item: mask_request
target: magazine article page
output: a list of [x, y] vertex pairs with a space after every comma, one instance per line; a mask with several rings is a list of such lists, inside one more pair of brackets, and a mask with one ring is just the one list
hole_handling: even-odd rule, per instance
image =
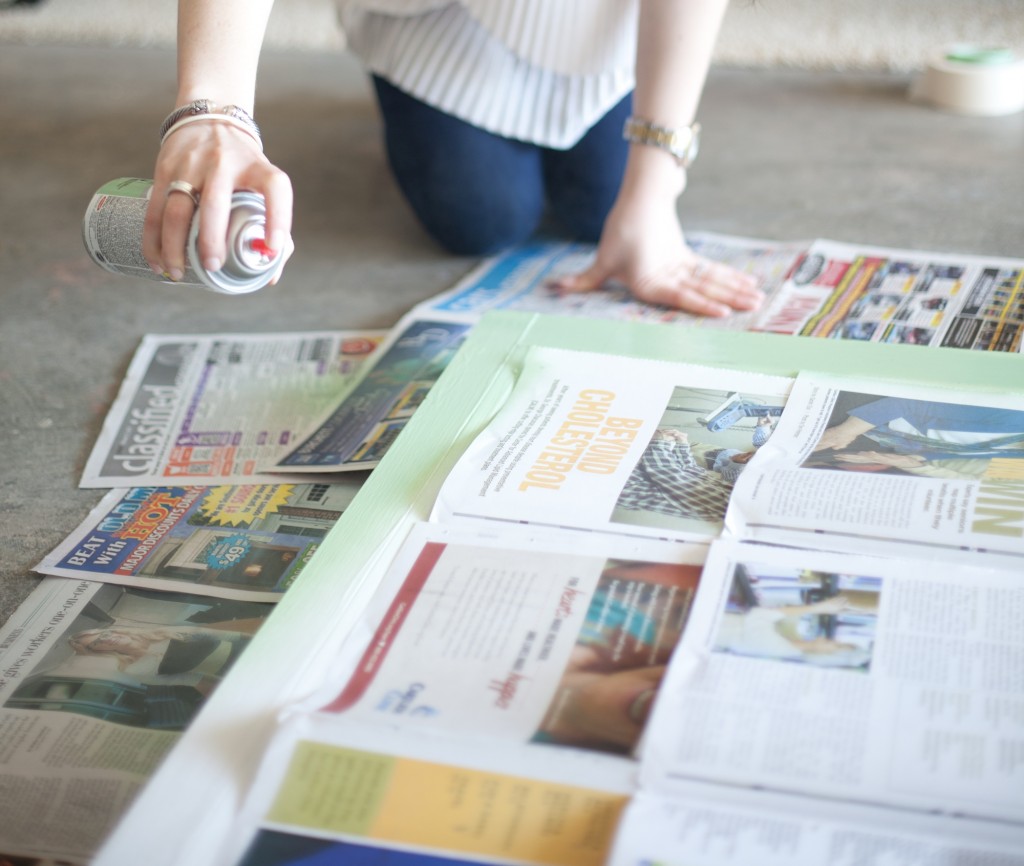
[[111, 490], [80, 526], [35, 568], [36, 572], [163, 590], [173, 590], [241, 600], [275, 602], [305, 568], [325, 536], [351, 502], [362, 483], [362, 477], [348, 476], [331, 483], [219, 485], [206, 487], [142, 487]]
[[416, 738], [389, 729], [356, 724], [339, 727], [323, 716], [292, 716], [278, 731], [266, 754], [237, 826], [216, 862], [238, 866], [281, 866], [298, 863], [387, 863], [402, 866], [464, 866], [468, 863], [537, 866], [601, 866], [606, 862], [617, 822], [635, 785], [634, 765], [575, 750], [538, 750], [525, 745], [495, 749], [492, 745], [430, 733]]
[[[693, 327], [708, 327], [733, 330], [745, 330], [756, 325], [760, 314], [740, 312], [721, 318], [700, 317], [674, 309], [649, 304], [636, 300], [625, 285], [611, 281], [596, 291], [577, 293], [560, 292], [553, 283], [561, 277], [583, 271], [592, 264], [597, 247], [588, 244], [540, 241], [521, 246], [510, 252], [487, 261], [452, 289], [418, 306], [415, 310], [424, 318], [432, 312], [471, 316], [474, 321], [487, 311], [500, 309], [547, 314], [684, 324]], [[767, 299], [772, 298], [810, 244], [760, 241], [705, 232], [687, 234], [687, 241], [695, 252], [755, 276]]]
[[684, 629], [698, 585], [706, 546], [587, 535], [586, 539], [514, 527], [497, 532], [416, 524], [381, 584], [359, 627], [353, 630], [337, 669], [347, 672], [343, 680], [328, 684], [309, 703], [320, 711], [376, 725], [390, 725], [596, 751], [629, 757], [637, 744], [669, 658]]
[[1022, 351], [1021, 332], [1024, 327], [1024, 260], [979, 257], [970, 255], [892, 249], [817, 240], [776, 293], [767, 300], [752, 329], [786, 334], [929, 346], [941, 346], [1018, 353]]
[[632, 798], [622, 817], [608, 866], [650, 866], [656, 864], [695, 866], [860, 866], [963, 866], [968, 863], [989, 866], [1022, 866], [1024, 862], [1024, 831], [1006, 825], [901, 812], [777, 795], [764, 791], [723, 790], [691, 783], [663, 795], [642, 791]]
[[678, 539], [706, 540], [719, 534], [733, 484], [772, 435], [785, 403], [792, 379], [687, 365], [540, 347], [531, 350], [509, 400], [461, 458], [442, 487], [435, 509], [434, 521], [486, 519]]
[[1019, 759], [1024, 732], [1024, 692], [1019, 661], [1024, 653], [1024, 634], [1018, 625], [1024, 591], [1018, 572], [904, 559], [866, 557], [721, 541], [713, 543], [688, 627], [668, 669], [647, 730], [641, 755], [646, 779], [693, 779], [992, 820], [1012, 821], [1024, 828], [1024, 763]]
[[372, 355], [383, 336], [381, 331], [203, 335], [147, 335], [139, 346], [87, 463], [80, 487], [164, 486], [170, 483], [211, 484], [274, 483], [283, 479], [262, 473], [264, 464], [273, 463], [350, 386], [360, 366]]
[[968, 394], [956, 391], [882, 385], [876, 382], [801, 374], [769, 445], [739, 479], [728, 517], [729, 529], [738, 536], [855, 550], [870, 538], [879, 546], [888, 539], [886, 550], [921, 546], [921, 555], [974, 560], [980, 551], [994, 563], [1021, 569], [1024, 553], [1024, 397], [1011, 394]]
[[0, 827], [0, 852], [87, 862], [143, 784], [251, 640], [273, 606], [52, 577], [44, 580], [0, 630], [0, 794], [6, 819]]
[[265, 467], [268, 471], [308, 473], [366, 470], [376, 466], [464, 341], [471, 327], [470, 321], [436, 315], [421, 319], [410, 313], [400, 321], [379, 348], [372, 362], [360, 373], [350, 391], [334, 402], [272, 463]]

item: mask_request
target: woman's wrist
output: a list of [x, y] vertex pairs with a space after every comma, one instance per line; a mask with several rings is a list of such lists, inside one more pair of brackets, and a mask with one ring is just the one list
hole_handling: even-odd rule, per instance
[[162, 123], [159, 130], [161, 147], [168, 138], [182, 128], [195, 123], [221, 123], [233, 126], [251, 137], [262, 150], [263, 146], [260, 129], [250, 114], [238, 105], [227, 105], [219, 106], [208, 99], [196, 99], [171, 112]]
[[661, 200], [674, 206], [677, 199], [685, 189], [687, 178], [686, 169], [679, 165], [672, 155], [665, 151], [640, 144], [632, 144], [620, 192], [622, 196], [655, 202]]

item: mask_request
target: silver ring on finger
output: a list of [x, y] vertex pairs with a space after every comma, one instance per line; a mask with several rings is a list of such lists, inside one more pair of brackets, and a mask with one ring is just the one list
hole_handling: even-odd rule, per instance
[[690, 276], [695, 281], [699, 282], [708, 271], [710, 267], [709, 263], [698, 259], [692, 267]]
[[199, 203], [199, 191], [191, 184], [183, 180], [173, 180], [168, 184], [167, 193], [168, 198], [174, 192], [184, 193], [193, 201], [194, 205], [198, 207]]

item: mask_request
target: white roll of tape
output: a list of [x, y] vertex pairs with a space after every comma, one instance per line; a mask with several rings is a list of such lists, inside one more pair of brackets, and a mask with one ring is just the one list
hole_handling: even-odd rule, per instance
[[1015, 58], [1012, 50], [1001, 48], [981, 48], [970, 46], [954, 46], [943, 57], [929, 64], [923, 73], [912, 84], [910, 94], [912, 98], [942, 109], [961, 114], [986, 116], [1005, 115], [1024, 110], [1024, 59]]

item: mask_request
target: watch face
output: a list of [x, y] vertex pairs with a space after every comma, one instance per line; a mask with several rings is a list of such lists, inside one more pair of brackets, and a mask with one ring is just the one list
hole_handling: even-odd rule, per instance
[[669, 152], [684, 168], [689, 166], [697, 156], [699, 149], [700, 123], [695, 123], [691, 126], [678, 129], [671, 129], [630, 117], [626, 120], [622, 135], [630, 142], [657, 147]]

